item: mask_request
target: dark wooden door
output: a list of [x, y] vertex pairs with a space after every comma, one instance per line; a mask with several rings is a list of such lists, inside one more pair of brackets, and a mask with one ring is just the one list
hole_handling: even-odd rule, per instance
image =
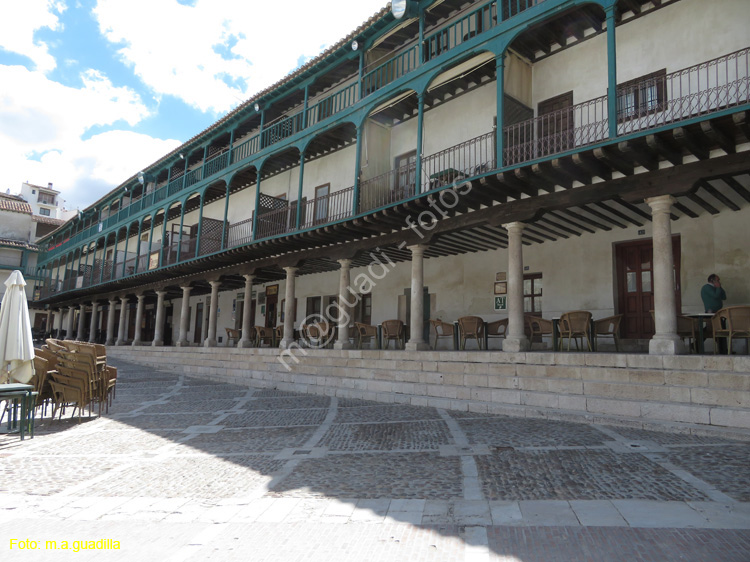
[[196, 304], [195, 322], [194, 329], [194, 343], [198, 344], [202, 343], [202, 337], [203, 317], [204, 305], [201, 301]]
[[538, 137], [537, 141], [539, 153], [541, 155], [568, 150], [574, 148], [573, 139], [574, 120], [572, 111], [573, 101], [573, 92], [570, 92], [539, 102], [538, 109], [539, 120], [538, 125]]
[[[623, 314], [623, 320], [621, 326], [621, 337], [628, 339], [649, 339], [654, 335], [655, 329], [651, 312], [654, 308], [653, 283], [653, 247], [651, 239], [641, 241], [618, 244], [616, 248], [616, 267], [618, 298], [618, 313]], [[676, 306], [677, 311], [681, 311], [680, 274], [680, 238], [676, 236], [673, 240], [673, 247]]]
[[272, 328], [276, 327], [277, 310], [278, 300], [278, 292], [272, 294], [266, 294], [266, 304], [265, 323], [265, 327]]

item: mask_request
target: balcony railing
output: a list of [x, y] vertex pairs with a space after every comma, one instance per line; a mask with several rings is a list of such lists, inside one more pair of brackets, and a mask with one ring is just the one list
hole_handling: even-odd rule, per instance
[[[442, 29], [426, 37], [424, 41], [424, 59], [429, 60], [492, 28], [497, 25], [497, 2], [492, 2], [472, 11], [468, 14], [453, 22]], [[521, 0], [515, 9], [523, 11], [535, 3], [530, 0]], [[508, 4], [509, 0], [505, 0], [504, 5]]]
[[230, 225], [228, 229], [228, 239], [227, 246], [231, 248], [247, 244], [253, 241], [253, 217]]
[[[651, 77], [617, 89], [617, 136], [650, 129], [709, 114], [750, 102], [750, 47], [736, 52], [662, 76]], [[595, 99], [515, 124], [504, 129], [504, 157], [506, 165], [512, 165], [572, 150], [606, 140], [609, 134], [607, 98], [603, 96]]]
[[411, 197], [415, 194], [416, 170], [416, 164], [410, 164], [361, 182], [360, 191], [359, 211], [363, 212], [392, 204]]
[[336, 92], [332, 93], [310, 107], [307, 111], [307, 126], [310, 127], [327, 118], [340, 112], [356, 103], [357, 99], [357, 88], [358, 84], [354, 83]]
[[373, 93], [412, 71], [419, 66], [420, 62], [419, 49], [416, 43], [409, 48], [386, 61], [364, 75], [362, 81], [362, 96], [364, 97]]
[[324, 196], [308, 200], [304, 200], [302, 206], [302, 215], [301, 228], [305, 229], [315, 226], [337, 221], [351, 216], [352, 207], [353, 187], [349, 187], [329, 194]]
[[303, 129], [303, 111], [282, 119], [272, 124], [263, 130], [261, 134], [261, 147], [265, 148], [297, 133]]
[[495, 135], [494, 131], [469, 140], [426, 157], [422, 161], [422, 180], [423, 192], [462, 180], [469, 177], [477, 176], [487, 171], [495, 169], [495, 156], [496, 152]]
[[257, 234], [258, 239], [281, 235], [296, 230], [296, 201], [288, 203], [285, 207], [266, 212], [258, 215]]

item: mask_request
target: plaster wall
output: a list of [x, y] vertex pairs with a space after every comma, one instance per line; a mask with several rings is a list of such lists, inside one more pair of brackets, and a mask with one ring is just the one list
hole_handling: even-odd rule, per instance
[[32, 229], [32, 216], [21, 213], [11, 212], [2, 212], [0, 215], [0, 238], [29, 242]]
[[[356, 146], [352, 145], [344, 149], [332, 153], [326, 156], [305, 163], [303, 185], [303, 196], [310, 200], [315, 198], [315, 188], [330, 182], [330, 193], [353, 186], [355, 177]], [[297, 191], [295, 190], [293, 199], [297, 200]]]
[[[681, 1], [622, 25], [616, 28], [617, 58], [617, 82], [621, 83], [664, 68], [670, 73], [748, 46], [747, 30], [750, 25], [750, 14], [746, 0], [717, 0], [710, 2], [699, 0], [681, 0]], [[549, 57], [533, 65], [533, 106], [536, 111], [539, 102], [573, 90], [573, 103], [577, 104], [607, 94], [607, 50], [605, 33]]]

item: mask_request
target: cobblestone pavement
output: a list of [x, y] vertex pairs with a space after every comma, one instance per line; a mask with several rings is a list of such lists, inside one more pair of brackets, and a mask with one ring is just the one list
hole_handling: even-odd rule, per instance
[[[38, 420], [36, 438], [19, 441], [17, 435], [0, 435], [0, 558], [4, 560], [138, 560], [142, 561], [263, 560], [384, 560], [553, 562], [558, 561], [750, 561], [750, 443], [628, 428], [499, 416], [242, 387], [170, 374], [119, 361], [119, 378], [115, 403], [102, 418]], [[118, 541], [120, 549], [73, 551], [74, 541], [102, 540]]]

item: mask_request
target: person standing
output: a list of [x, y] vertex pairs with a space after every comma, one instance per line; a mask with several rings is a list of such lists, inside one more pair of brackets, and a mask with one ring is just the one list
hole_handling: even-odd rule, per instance
[[[715, 313], [723, 307], [723, 302], [727, 297], [725, 290], [722, 288], [719, 276], [715, 274], [708, 275], [707, 283], [701, 288], [701, 296], [706, 313]], [[718, 338], [719, 353], [727, 354], [727, 342], [726, 338]]]

